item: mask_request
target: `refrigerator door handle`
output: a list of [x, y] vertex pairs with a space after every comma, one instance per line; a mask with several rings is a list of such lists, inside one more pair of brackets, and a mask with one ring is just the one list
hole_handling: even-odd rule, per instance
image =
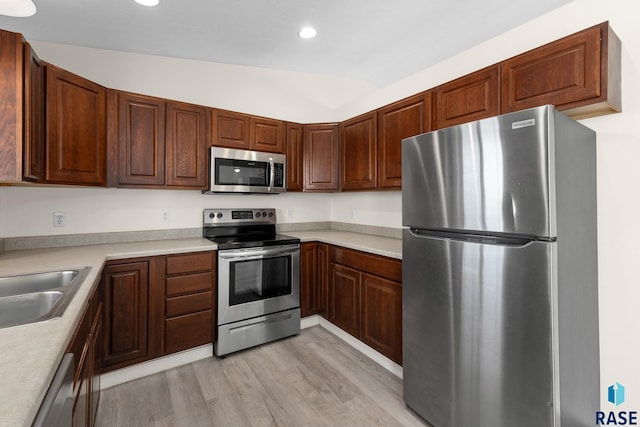
[[484, 244], [488, 244], [504, 246], [525, 246], [529, 243], [540, 240], [532, 236], [518, 236], [492, 235], [478, 234], [459, 232], [455, 232], [439, 230], [410, 228], [408, 231], [413, 236], [417, 238], [437, 238], [461, 241]]

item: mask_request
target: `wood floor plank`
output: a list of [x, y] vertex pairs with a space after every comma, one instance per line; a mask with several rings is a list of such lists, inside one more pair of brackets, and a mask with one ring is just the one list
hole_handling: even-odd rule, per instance
[[96, 427], [127, 426], [179, 427], [186, 426], [259, 427], [312, 427], [429, 426], [406, 407], [402, 399], [402, 381], [321, 327], [317, 326], [302, 331], [300, 335], [232, 354], [223, 359], [213, 357], [124, 384], [102, 391]]

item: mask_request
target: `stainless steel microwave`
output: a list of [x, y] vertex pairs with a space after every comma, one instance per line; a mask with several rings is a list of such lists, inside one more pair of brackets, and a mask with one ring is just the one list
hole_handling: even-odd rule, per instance
[[278, 194], [286, 191], [286, 156], [281, 154], [215, 147], [210, 147], [210, 183], [209, 189], [202, 192], [206, 194], [215, 193], [255, 193]]

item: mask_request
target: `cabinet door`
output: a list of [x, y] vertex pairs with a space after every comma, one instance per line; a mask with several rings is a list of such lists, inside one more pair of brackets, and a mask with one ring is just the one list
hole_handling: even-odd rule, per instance
[[305, 126], [305, 133], [303, 145], [304, 159], [304, 191], [335, 191], [339, 190], [339, 152], [338, 125], [334, 124], [322, 124]]
[[360, 273], [356, 270], [339, 264], [331, 263], [330, 267], [331, 273], [330, 287], [331, 311], [329, 320], [337, 326], [354, 336], [360, 338]]
[[23, 165], [23, 179], [27, 181], [40, 182], [44, 180], [46, 171], [45, 153], [45, 64], [37, 56], [29, 43], [24, 43], [24, 50], [24, 142]]
[[121, 92], [117, 94], [118, 114], [118, 185], [164, 185], [165, 181], [165, 102], [161, 99], [128, 93]]
[[89, 419], [88, 425], [93, 426], [95, 423], [100, 397], [100, 383], [102, 368], [102, 364], [101, 360], [102, 356], [102, 338], [103, 306], [100, 305], [97, 312], [91, 334], [91, 340], [90, 351], [91, 357], [90, 382], [89, 391], [90, 389], [89, 406], [90, 406], [88, 415]]
[[215, 146], [242, 149], [250, 149], [250, 116], [244, 114], [221, 110], [213, 110], [212, 115], [212, 124], [213, 134], [212, 145]]
[[377, 114], [373, 112], [345, 121], [341, 125], [341, 190], [352, 190], [375, 189], [377, 184]]
[[145, 358], [148, 353], [148, 301], [149, 295], [148, 262], [136, 262], [126, 264], [108, 265], [104, 268], [103, 277], [105, 288], [105, 312], [104, 351], [103, 366], [124, 365], [136, 360]]
[[362, 341], [391, 359], [397, 363], [402, 364], [402, 284], [363, 272], [361, 276], [362, 308]]
[[80, 377], [75, 389], [74, 388], [75, 394], [72, 410], [72, 427], [90, 427], [89, 418], [89, 414], [90, 410], [89, 406], [90, 392], [89, 388], [90, 384], [89, 375], [90, 364], [89, 355], [90, 351], [86, 351], [79, 362], [80, 372]]
[[[614, 110], [620, 110], [619, 94], [614, 95], [616, 85], [610, 85], [608, 75], [619, 75], [615, 68], [619, 64], [620, 46], [616, 35], [609, 28], [607, 22], [540, 47], [502, 62], [502, 113], [510, 112], [551, 103], [561, 110], [596, 104], [613, 98]], [[614, 68], [608, 69], [610, 57], [618, 58], [612, 64]]]
[[301, 317], [306, 317], [318, 313], [320, 308], [320, 289], [318, 281], [317, 245], [317, 244], [312, 242], [301, 243], [300, 258], [300, 297]]
[[378, 112], [378, 160], [377, 167], [379, 189], [401, 188], [401, 174], [402, 170], [401, 161], [401, 141], [405, 138], [427, 132], [431, 130], [431, 92], [427, 92], [395, 103], [382, 108]]
[[250, 120], [250, 133], [251, 149], [253, 150], [277, 153], [284, 153], [285, 143], [285, 126], [283, 121], [260, 117], [254, 117], [252, 116]]
[[174, 102], [166, 102], [166, 185], [202, 189], [206, 188], [206, 167], [207, 163], [206, 158], [209, 137], [208, 136], [209, 110], [204, 107]]
[[23, 120], [23, 42], [20, 34], [0, 30], [0, 91], [2, 102], [0, 102], [0, 182], [18, 182], [22, 180], [22, 172]]
[[317, 278], [319, 290], [319, 298], [320, 298], [318, 310], [320, 315], [328, 319], [330, 303], [329, 302], [329, 248], [328, 244], [322, 243], [317, 243]]
[[499, 85], [500, 65], [494, 65], [447, 83], [435, 89], [436, 105], [435, 109], [436, 117], [434, 126], [438, 129], [459, 124], [494, 116], [500, 114], [500, 92]]
[[106, 186], [106, 89], [96, 83], [49, 64], [46, 71], [46, 124], [47, 146], [46, 155], [47, 163], [46, 180], [52, 183]]
[[299, 124], [287, 123], [286, 126], [286, 144], [287, 166], [287, 191], [302, 191], [303, 187], [303, 126]]

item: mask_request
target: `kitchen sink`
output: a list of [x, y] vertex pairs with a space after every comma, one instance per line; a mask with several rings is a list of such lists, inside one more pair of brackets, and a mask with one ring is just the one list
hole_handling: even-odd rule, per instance
[[79, 286], [90, 271], [90, 267], [83, 268], [0, 277], [0, 328], [4, 328], [47, 320], [62, 316], [65, 310]]

